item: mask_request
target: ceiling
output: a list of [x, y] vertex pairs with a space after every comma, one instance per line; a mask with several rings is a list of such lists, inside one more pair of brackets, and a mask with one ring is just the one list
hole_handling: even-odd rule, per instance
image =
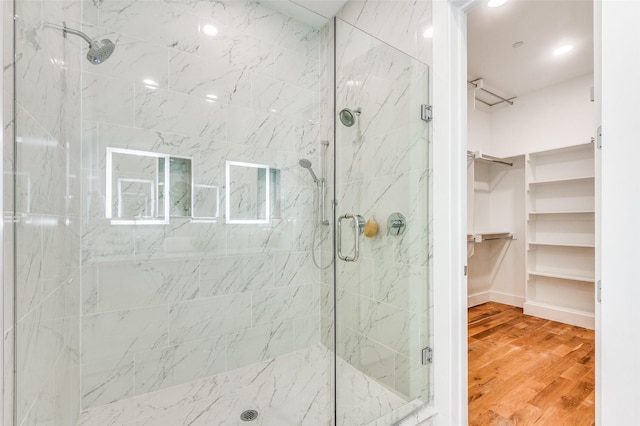
[[[485, 88], [506, 97], [520, 96], [533, 91], [569, 80], [593, 72], [593, 2], [584, 0], [509, 0], [503, 6], [492, 8], [487, 6], [487, 0], [483, 0], [468, 13], [468, 76], [470, 81], [483, 77]], [[554, 56], [552, 53], [556, 48], [568, 44], [573, 45], [573, 50], [563, 55]], [[517, 42], [524, 42], [518, 49], [511, 46]]]

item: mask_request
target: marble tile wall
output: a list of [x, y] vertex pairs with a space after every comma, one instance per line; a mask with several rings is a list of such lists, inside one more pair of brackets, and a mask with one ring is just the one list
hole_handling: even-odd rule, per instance
[[327, 65], [321, 72], [321, 121], [321, 139], [331, 142], [327, 148], [326, 155], [327, 170], [331, 170], [327, 175], [327, 205], [326, 210], [331, 226], [320, 228], [321, 235], [320, 252], [318, 257], [321, 268], [321, 342], [327, 348], [334, 350], [334, 300], [333, 296], [334, 282], [334, 241], [333, 204], [335, 183], [333, 170], [335, 161], [334, 130], [334, 89], [335, 85], [334, 72], [334, 30], [335, 24], [333, 21], [321, 30], [321, 58], [325, 58]]
[[[320, 273], [311, 260], [315, 186], [307, 171], [297, 165], [300, 158], [309, 158], [318, 173], [320, 157], [320, 73], [326, 66], [320, 59], [320, 30], [257, 3], [243, 0], [84, 1], [82, 27], [89, 33], [108, 37], [118, 45], [112, 57], [100, 66], [82, 66], [83, 149], [82, 154], [82, 408], [94, 407], [238, 368], [320, 342]], [[173, 216], [168, 225], [115, 225], [105, 218], [106, 147], [147, 151], [191, 158], [195, 184], [220, 187], [220, 215], [205, 221]], [[280, 170], [280, 214], [266, 224], [225, 224], [225, 160], [265, 164]], [[210, 200], [200, 200], [203, 205], [214, 205]]]
[[2, 241], [3, 255], [2, 261], [3, 269], [3, 370], [3, 415], [0, 421], [5, 425], [10, 425], [13, 420], [13, 400], [14, 396], [13, 387], [14, 383], [13, 379], [14, 363], [13, 357], [14, 341], [14, 321], [13, 317], [14, 309], [14, 235], [12, 223], [14, 200], [13, 170], [15, 154], [14, 144], [7, 142], [13, 140], [14, 136], [13, 105], [13, 80], [14, 76], [13, 59], [14, 55], [12, 18], [14, 14], [13, 2], [2, 2], [3, 34], [3, 79], [2, 83], [3, 133], [3, 198], [2, 197], [3, 223]]
[[393, 47], [427, 64], [432, 66], [432, 0], [349, 0], [339, 12], [338, 17]]
[[[421, 364], [421, 349], [429, 345], [430, 333], [429, 306], [429, 150], [429, 125], [420, 119], [420, 105], [429, 101], [428, 68], [424, 63], [398, 50], [339, 19], [337, 26], [337, 108], [361, 108], [362, 112], [353, 127], [337, 126], [337, 215], [352, 212], [379, 223], [379, 234], [372, 238], [360, 237], [360, 259], [354, 263], [337, 262], [337, 353], [343, 359], [405, 397], [427, 401], [429, 397], [428, 379], [429, 369]], [[407, 229], [401, 236], [390, 235], [386, 219], [395, 211], [407, 216]], [[343, 239], [343, 250], [348, 253], [353, 249], [351, 233]]]
[[[78, 100], [80, 95], [79, 72], [81, 39], [64, 38], [62, 32], [44, 27], [47, 22], [59, 24], [64, 21], [72, 25], [80, 23], [80, 1], [41, 1], [23, 0], [15, 3], [15, 9], [16, 21], [15, 70], [5, 71], [5, 82], [12, 77], [6, 74], [15, 71], [16, 87], [15, 123], [9, 123], [8, 130], [15, 124], [16, 144], [5, 143], [5, 190], [4, 207], [6, 220], [15, 214], [15, 226], [5, 226], [5, 266], [5, 295], [5, 301], [13, 301], [11, 285], [16, 282], [15, 306], [5, 308], [7, 315], [16, 315], [16, 394], [11, 396], [16, 399], [16, 417], [19, 425], [54, 424], [75, 424], [80, 408], [79, 390], [80, 376], [79, 371], [80, 209], [80, 110]], [[5, 325], [5, 365], [10, 365], [10, 354], [6, 349], [15, 347], [10, 340], [11, 330]], [[5, 86], [6, 99], [12, 99], [12, 88]], [[15, 205], [7, 196], [15, 190]], [[13, 318], [6, 317], [5, 324], [13, 324]], [[16, 169], [14, 186], [11, 170]], [[13, 134], [8, 134], [6, 140], [13, 141]], [[12, 114], [12, 107], [4, 110]], [[16, 270], [12, 269], [14, 256]], [[10, 409], [4, 415], [11, 415]]]
[[[320, 126], [329, 113], [318, 106], [327, 102], [331, 67], [322, 62], [327, 55], [322, 32], [249, 1], [82, 1], [19, 1], [19, 37], [18, 134], [22, 137], [18, 149], [17, 201], [22, 220], [17, 224], [18, 286], [18, 345], [24, 382], [18, 386], [18, 416], [28, 425], [52, 420], [57, 424], [74, 424], [79, 389], [78, 362], [82, 356], [82, 407], [89, 407], [148, 392], [273, 357], [317, 342], [321, 333], [328, 345], [333, 328], [329, 321], [319, 322], [320, 309], [325, 319], [332, 317], [330, 274], [321, 275], [311, 262], [313, 186], [307, 173], [296, 165], [300, 156], [320, 165], [319, 141], [333, 135], [332, 125]], [[225, 158], [269, 164], [282, 172], [283, 215], [267, 226], [226, 225], [221, 221], [199, 222], [173, 218], [170, 225], [113, 226], [104, 219], [105, 151], [107, 146], [136, 149], [192, 157], [196, 180], [203, 184], [220, 184]], [[415, 364], [413, 343], [395, 339], [374, 323], [388, 317], [411, 327], [423, 327], [426, 314], [408, 303], [407, 292], [422, 278], [408, 279], [407, 290], [383, 285], [385, 274], [416, 278], [429, 272], [423, 255], [407, 247], [425, 243], [407, 236], [391, 244], [370, 244], [362, 267], [338, 272], [351, 281], [341, 300], [358, 299], [352, 325], [343, 328], [342, 352], [351, 363], [407, 395], [423, 381], [405, 378]], [[391, 144], [378, 158], [368, 158], [351, 145], [340, 154], [381, 166], [380, 180], [344, 162], [345, 182], [358, 195], [365, 180], [383, 191], [370, 197], [365, 214], [380, 215], [378, 197], [408, 185], [420, 194], [428, 179], [428, 169], [412, 168], [410, 160], [421, 149], [410, 143], [408, 157]], [[398, 35], [380, 21], [385, 2], [350, 2], [341, 16], [412, 55], [427, 61], [430, 55], [415, 33]], [[77, 26], [92, 35], [112, 38], [118, 46], [113, 58], [98, 67], [84, 63], [81, 40], [43, 37], [38, 24], [42, 18]], [[416, 2], [396, 18], [423, 21], [429, 2]], [[372, 119], [370, 134], [387, 135], [375, 142], [377, 150], [394, 132], [383, 119], [376, 129]], [[415, 223], [425, 228], [424, 205], [408, 211]], [[322, 231], [324, 266], [331, 258], [330, 233]], [[216, 25], [219, 34], [212, 39], [202, 32], [206, 24]], [[5, 326], [5, 353], [11, 353], [11, 327]], [[220, 314], [232, 310], [232, 321]], [[399, 158], [400, 166], [384, 159]], [[388, 358], [378, 356], [386, 347]]]

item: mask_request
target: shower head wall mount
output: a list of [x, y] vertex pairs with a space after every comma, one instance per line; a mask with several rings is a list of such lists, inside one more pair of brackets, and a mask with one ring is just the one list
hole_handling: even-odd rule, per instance
[[89, 45], [89, 50], [86, 56], [90, 63], [96, 65], [100, 64], [109, 58], [115, 49], [115, 45], [110, 39], [93, 40], [81, 31], [70, 28], [67, 27], [64, 21], [62, 26], [51, 23], [45, 23], [43, 27], [61, 30], [65, 38], [69, 34], [78, 36], [84, 39]]

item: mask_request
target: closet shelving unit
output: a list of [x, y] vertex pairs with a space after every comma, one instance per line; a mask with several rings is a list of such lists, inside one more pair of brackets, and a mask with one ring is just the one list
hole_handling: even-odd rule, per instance
[[594, 328], [595, 296], [595, 226], [594, 222], [595, 198], [594, 145], [590, 143], [565, 148], [528, 154], [526, 158], [527, 206], [527, 283], [524, 313], [590, 328]]

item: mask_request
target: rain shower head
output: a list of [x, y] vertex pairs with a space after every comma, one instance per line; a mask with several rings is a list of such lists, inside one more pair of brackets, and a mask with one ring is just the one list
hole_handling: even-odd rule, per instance
[[304, 168], [308, 170], [316, 184], [320, 181], [319, 180], [313, 171], [312, 167], [311, 169], [312, 164], [310, 160], [306, 159], [303, 159], [299, 160], [299, 165]]
[[95, 40], [90, 43], [90, 47], [87, 53], [86, 57], [91, 63], [95, 65], [100, 64], [109, 58], [115, 49], [115, 44], [107, 38], [102, 40]]
[[48, 23], [44, 24], [45, 27], [62, 30], [64, 37], [68, 34], [76, 35], [84, 39], [89, 45], [89, 50], [86, 56], [89, 61], [90, 62], [95, 65], [100, 64], [109, 58], [115, 49], [115, 45], [110, 39], [93, 40], [81, 31], [73, 29], [67, 27], [65, 22], [62, 26], [56, 24]]
[[352, 110], [348, 108], [344, 108], [339, 112], [339, 116], [341, 123], [347, 127], [351, 127], [356, 121], [357, 117], [361, 114], [361, 108], [356, 108]]

